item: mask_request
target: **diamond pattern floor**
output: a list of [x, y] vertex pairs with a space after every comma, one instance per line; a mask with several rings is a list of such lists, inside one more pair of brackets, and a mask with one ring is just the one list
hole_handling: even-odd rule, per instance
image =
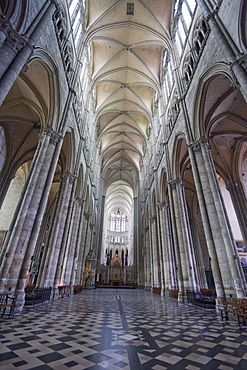
[[179, 303], [174, 300], [156, 295], [149, 291], [139, 290], [104, 289], [86, 290], [79, 294], [50, 303], [32, 307], [25, 307], [23, 312], [12, 317], [1, 319], [0, 324], [0, 369], [6, 370], [15, 369], [47, 369], [100, 370], [107, 369], [111, 370], [128, 369], [134, 370], [143, 369], [153, 370], [168, 369], [186, 369], [190, 370], [205, 369], [209, 370], [214, 369], [228, 370], [233, 369], [247, 369], [247, 331], [246, 327], [239, 328], [235, 322], [224, 324], [214, 310], [206, 310], [185, 304]]

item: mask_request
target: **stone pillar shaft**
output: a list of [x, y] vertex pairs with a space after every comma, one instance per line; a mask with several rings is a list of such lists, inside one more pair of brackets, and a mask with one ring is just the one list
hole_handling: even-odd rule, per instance
[[23, 260], [27, 251], [30, 236], [34, 227], [39, 208], [44, 192], [45, 183], [47, 179], [49, 169], [51, 165], [55, 148], [54, 139], [56, 143], [61, 139], [61, 136], [54, 133], [50, 130], [46, 130], [41, 136], [30, 170], [29, 175], [23, 190], [22, 195], [11, 225], [9, 232], [9, 236], [6, 241], [6, 253], [2, 262], [0, 279], [1, 289], [8, 280], [12, 287], [16, 286]]
[[164, 296], [166, 291], [170, 286], [171, 288], [171, 283], [170, 279], [171, 277], [169, 271], [170, 271], [168, 253], [168, 246], [170, 241], [168, 241], [167, 228], [168, 227], [167, 222], [166, 215], [164, 210], [164, 206], [165, 205], [161, 204], [158, 206], [159, 212], [158, 216], [159, 218], [159, 224], [161, 241], [162, 255], [161, 265], [162, 273], [162, 293]]
[[78, 236], [78, 242], [80, 246], [78, 250], [78, 259], [76, 275], [75, 279], [76, 285], [82, 285], [85, 260], [86, 250], [85, 239], [87, 227], [87, 222], [85, 218], [85, 213], [82, 209], [82, 213], [80, 219], [80, 226]]
[[71, 174], [67, 173], [62, 178], [58, 201], [53, 222], [53, 225], [48, 245], [46, 260], [45, 266], [43, 274], [42, 282], [44, 286], [52, 286], [54, 282], [58, 261], [59, 256], [61, 251], [61, 247], [64, 230], [64, 227], [67, 215], [68, 207], [72, 188], [71, 179]]
[[164, 223], [165, 227], [164, 234], [166, 242], [166, 247], [167, 251], [166, 253], [167, 257], [167, 261], [165, 267], [165, 271], [167, 270], [166, 274], [167, 278], [166, 282], [168, 290], [169, 289], [177, 289], [177, 281], [176, 268], [175, 259], [172, 241], [171, 230], [171, 225], [169, 211], [169, 206], [165, 204], [164, 211], [164, 219], [165, 219]]
[[184, 186], [181, 180], [178, 186], [180, 202], [179, 201], [181, 212], [182, 231], [183, 233], [184, 245], [186, 245], [186, 249], [188, 257], [187, 258], [189, 264], [190, 265], [186, 267], [189, 269], [189, 273], [188, 273], [191, 280], [191, 286], [195, 292], [200, 290], [198, 278], [198, 274], [196, 265], [194, 248], [192, 240], [191, 230], [188, 213], [187, 206], [185, 198], [184, 190]]
[[145, 288], [150, 290], [153, 284], [152, 277], [152, 262], [151, 264], [152, 259], [152, 255], [150, 245], [149, 230], [149, 226], [145, 226], [144, 229], [145, 230], [144, 235], [144, 248], [143, 252], [144, 254], [145, 274]]
[[[41, 178], [39, 182], [39, 186], [43, 187], [42, 197], [39, 203], [34, 205], [34, 209], [37, 209], [37, 213], [34, 222], [30, 236], [29, 241], [24, 260], [23, 261], [18, 283], [16, 290], [23, 291], [25, 286], [27, 274], [30, 267], [31, 259], [34, 253], [35, 247], [37, 242], [43, 219], [52, 183], [57, 165], [57, 162], [60, 154], [61, 148], [63, 142], [61, 139], [59, 143], [53, 140], [48, 149], [46, 153], [45, 161], [42, 168], [40, 175]], [[50, 167], [48, 166], [50, 162]], [[59, 139], [59, 137], [56, 138]]]
[[160, 286], [160, 263], [158, 254], [157, 235], [156, 220], [157, 222], [156, 216], [152, 216], [154, 217], [150, 217], [150, 244], [152, 259], [151, 258], [153, 284], [152, 284], [154, 288], [159, 288]]
[[[192, 145], [196, 161], [196, 165], [192, 162], [192, 167], [195, 178], [195, 183], [197, 187], [201, 186], [202, 192], [198, 194], [198, 198], [201, 209], [202, 218], [205, 229], [205, 233], [209, 250], [215, 282], [216, 289], [221, 296], [225, 296], [225, 292], [231, 294], [235, 291], [238, 297], [243, 297], [245, 294], [245, 285], [241, 278], [241, 273], [237, 262], [236, 249], [233, 242], [224, 210], [222, 199], [217, 181], [217, 178], [213, 164], [207, 140], [202, 139]], [[219, 273], [215, 257], [219, 263], [220, 275]], [[222, 283], [224, 287], [224, 291], [222, 291]], [[197, 171], [199, 176], [195, 176]], [[210, 224], [210, 231], [208, 227]]]
[[234, 182], [236, 183], [231, 183], [226, 186], [227, 189], [230, 193], [231, 197], [234, 207], [239, 223], [242, 235], [246, 245], [247, 247], [247, 228], [246, 224], [247, 216], [247, 201], [246, 197], [245, 192], [241, 183], [238, 183]]
[[[189, 146], [188, 150], [189, 150], [192, 169], [198, 200], [204, 229], [207, 246], [209, 255], [211, 262], [212, 269], [216, 291], [218, 297], [223, 297], [225, 296], [222, 278], [220, 270], [219, 263], [213, 238], [212, 230], [211, 230], [208, 211], [206, 204], [206, 192], [204, 192], [204, 188], [207, 187], [208, 182], [205, 176], [202, 172], [203, 161], [200, 153], [196, 153], [201, 150], [199, 144], [193, 146]], [[204, 186], [201, 182], [205, 181]]]
[[173, 195], [174, 204], [175, 218], [178, 240], [178, 252], [180, 257], [182, 270], [183, 282], [184, 288], [190, 289], [192, 288], [191, 283], [190, 268], [188, 252], [188, 246], [187, 241], [184, 236], [184, 223], [182, 211], [181, 206], [180, 189], [179, 188], [180, 182], [179, 178], [169, 183], [173, 188], [172, 197]]
[[74, 276], [74, 273], [72, 269], [74, 265], [74, 263], [76, 256], [76, 247], [78, 236], [79, 224], [82, 206], [83, 206], [83, 203], [81, 198], [77, 197], [75, 200], [74, 206], [74, 210], [72, 220], [70, 227], [70, 234], [68, 239], [68, 243], [66, 251], [66, 263], [63, 264], [67, 267], [65, 267], [65, 271], [63, 280], [69, 283], [69, 285], [73, 285], [73, 281], [72, 276]]
[[[221, 233], [221, 237], [223, 240], [223, 244], [226, 252], [226, 256], [228, 260], [227, 267], [228, 271], [230, 266], [233, 282], [232, 283], [238, 297], [244, 297], [246, 293], [246, 283], [243, 282], [241, 278], [241, 274], [237, 260], [237, 252], [235, 244], [233, 242], [226, 218], [227, 216], [224, 211], [224, 208], [222, 203], [222, 199], [216, 176], [210, 151], [210, 149], [207, 142], [203, 141], [201, 144], [202, 154], [208, 176], [210, 187], [212, 192], [213, 200], [215, 207], [218, 221], [217, 224], [219, 226]], [[226, 271], [228, 276], [229, 272]]]
[[176, 191], [176, 188], [173, 183], [169, 183], [168, 186], [168, 191], [170, 203], [171, 217], [172, 232], [174, 245], [176, 269], [177, 273], [178, 285], [179, 294], [178, 292], [178, 300], [183, 300], [184, 292], [184, 286], [183, 273], [182, 266], [181, 257], [179, 249], [179, 241], [180, 237], [178, 235], [179, 231], [177, 227], [176, 220], [176, 202], [175, 200], [176, 196], [172, 194]]

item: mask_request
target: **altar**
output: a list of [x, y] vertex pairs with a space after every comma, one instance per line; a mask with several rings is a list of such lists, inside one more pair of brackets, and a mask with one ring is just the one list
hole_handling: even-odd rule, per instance
[[122, 284], [124, 279], [124, 273], [123, 266], [121, 266], [121, 261], [119, 257], [118, 256], [114, 256], [114, 257], [112, 260], [111, 267], [110, 265], [109, 272], [109, 280], [112, 286], [113, 285], [114, 285], [118, 286]]

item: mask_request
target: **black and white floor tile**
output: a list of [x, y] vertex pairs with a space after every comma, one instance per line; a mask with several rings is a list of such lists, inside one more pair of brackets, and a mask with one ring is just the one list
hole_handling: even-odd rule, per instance
[[206, 310], [189, 305], [142, 290], [106, 289], [95, 290], [85, 290], [79, 294], [50, 303], [31, 307], [25, 307], [22, 313], [0, 320], [0, 369], [7, 370], [16, 369], [20, 370], [33, 369], [43, 370], [50, 369], [62, 370], [67, 369], [80, 370], [84, 369], [97, 370], [125, 370], [129, 369], [134, 370], [144, 369], [149, 370], [173, 369], [182, 370], [215, 369], [228, 370], [232, 369], [247, 370], [247, 327], [239, 328], [236, 322], [224, 323], [214, 310]]

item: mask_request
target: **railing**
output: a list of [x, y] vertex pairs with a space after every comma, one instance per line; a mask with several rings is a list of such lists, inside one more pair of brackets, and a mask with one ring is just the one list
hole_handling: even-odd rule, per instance
[[69, 286], [65, 285], [67, 286], [63, 285], [65, 286], [58, 286], [58, 290], [59, 294], [58, 295], [58, 299], [66, 297], [69, 297], [71, 293], [71, 287], [68, 285]]
[[45, 287], [41, 288], [37, 287], [26, 287], [25, 290], [25, 305], [33, 305], [41, 303], [48, 301], [50, 301], [50, 297], [52, 289], [52, 287]]
[[202, 291], [200, 292], [196, 292], [188, 290], [186, 291], [187, 295], [187, 302], [200, 307], [211, 309], [211, 308], [215, 308], [216, 303], [215, 298], [216, 297], [215, 292], [214, 290], [202, 289]]

